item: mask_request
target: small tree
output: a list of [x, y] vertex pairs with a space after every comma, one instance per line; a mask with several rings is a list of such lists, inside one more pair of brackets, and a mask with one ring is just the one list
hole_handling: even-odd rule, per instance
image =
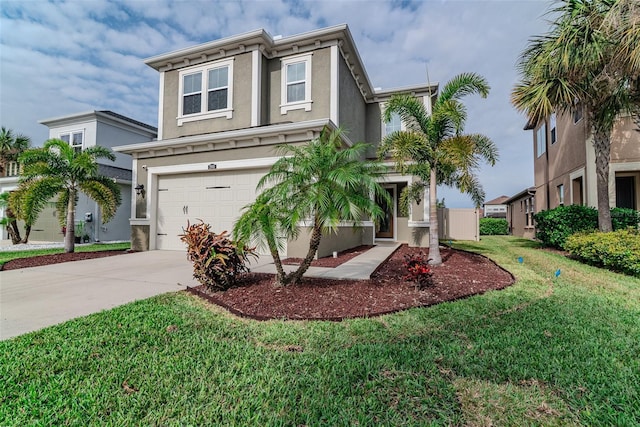
[[28, 150], [20, 155], [19, 160], [23, 166], [19, 187], [12, 199], [12, 204], [17, 205], [27, 223], [33, 225], [48, 201], [57, 196], [56, 209], [62, 226], [66, 217], [65, 252], [74, 252], [75, 244], [75, 208], [80, 191], [97, 202], [101, 209], [103, 223], [107, 222], [114, 216], [121, 201], [120, 189], [113, 179], [98, 174], [97, 158], [106, 158], [112, 161], [116, 159], [113, 153], [104, 147], [94, 146], [78, 152], [66, 142], [58, 139], [50, 139], [45, 142], [42, 148]]
[[[324, 233], [336, 232], [341, 221], [348, 221], [358, 225], [366, 216], [376, 221], [383, 217], [383, 210], [375, 203], [376, 197], [389, 202], [389, 196], [379, 183], [387, 169], [380, 162], [363, 160], [368, 144], [358, 143], [350, 147], [343, 147], [342, 132], [339, 128], [333, 131], [326, 126], [317, 138], [302, 146], [280, 145], [277, 152], [282, 156], [259, 182], [258, 189], [265, 189], [254, 202], [246, 207], [243, 214], [234, 226], [234, 239], [248, 242], [254, 242], [269, 249], [276, 267], [276, 279], [279, 285], [298, 284], [314, 259]], [[300, 221], [309, 221], [311, 228], [311, 233], [308, 252], [298, 269], [288, 275], [284, 272], [279, 253], [286, 240], [300, 236]]]

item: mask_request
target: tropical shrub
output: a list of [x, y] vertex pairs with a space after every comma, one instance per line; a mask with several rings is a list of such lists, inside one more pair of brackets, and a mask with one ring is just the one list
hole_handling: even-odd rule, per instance
[[600, 232], [584, 233], [578, 233], [568, 237], [564, 245], [565, 249], [573, 256], [584, 262], [592, 265], [604, 267], [611, 270], [617, 271], [634, 276], [640, 277], [640, 232], [631, 230], [620, 230], [612, 232], [604, 233]]
[[210, 231], [210, 225], [201, 221], [199, 224], [187, 224], [187, 228], [183, 229], [184, 233], [180, 236], [182, 241], [188, 245], [187, 252], [188, 259], [193, 263], [194, 267], [193, 277], [212, 291], [224, 291], [235, 285], [242, 274], [250, 271], [247, 265], [249, 256], [256, 257], [255, 248], [251, 248], [241, 242], [229, 239], [226, 231], [219, 234]]
[[508, 221], [506, 219], [498, 218], [481, 218], [479, 221], [479, 225], [480, 235], [508, 235], [509, 231]]
[[[567, 237], [578, 232], [584, 232], [598, 229], [598, 213], [595, 208], [579, 205], [569, 205], [567, 206], [560, 206], [554, 209], [540, 212], [534, 215], [534, 219], [536, 223], [536, 238], [540, 240], [545, 246], [551, 246], [560, 249], [564, 249], [564, 243]], [[613, 226], [613, 230], [623, 230], [628, 228], [637, 229], [640, 227], [640, 212], [631, 209], [621, 208], [614, 208], [610, 210]]]
[[594, 208], [581, 205], [569, 205], [565, 206], [560, 206], [554, 209], [539, 212], [533, 216], [536, 224], [536, 238], [540, 240], [543, 245], [562, 249], [567, 237], [578, 232], [591, 231], [598, 228], [598, 212]]
[[423, 252], [419, 254], [415, 254], [405, 255], [403, 265], [407, 270], [408, 274], [404, 276], [404, 280], [413, 282], [421, 289], [433, 285], [433, 272], [429, 264], [430, 259], [427, 259]]
[[633, 209], [623, 208], [613, 208], [611, 211], [611, 216], [612, 220], [613, 230], [623, 230], [628, 228], [639, 229], [640, 225], [640, 212]]

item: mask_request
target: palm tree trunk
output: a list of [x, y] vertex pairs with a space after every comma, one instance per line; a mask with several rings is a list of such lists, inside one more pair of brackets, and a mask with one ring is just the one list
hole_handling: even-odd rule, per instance
[[286, 278], [286, 274], [284, 270], [278, 249], [275, 239], [271, 239], [268, 235], [267, 240], [268, 246], [276, 268], [276, 283], [281, 286], [285, 285]]
[[430, 259], [429, 264], [434, 265], [441, 265], [442, 260], [439, 249], [439, 227], [437, 213], [437, 187], [436, 166], [432, 166], [430, 170], [429, 193], [429, 211], [430, 215], [429, 222], [430, 220], [429, 235], [429, 257]]
[[286, 284], [297, 285], [301, 281], [304, 274], [307, 271], [316, 255], [322, 236], [322, 231], [317, 218], [314, 221], [314, 225], [310, 240], [309, 250], [305, 258], [297, 270], [291, 273], [286, 279]]
[[24, 244], [28, 243], [29, 235], [30, 237], [31, 228], [32, 228], [30, 224], [26, 224], [25, 227], [25, 235], [23, 239], [22, 238], [21, 243], [25, 243]]
[[69, 190], [69, 196], [67, 208], [66, 231], [64, 242], [64, 247], [65, 253], [73, 253], [75, 248], [75, 190]]
[[596, 170], [597, 186], [597, 196], [598, 218], [599, 230], [603, 232], [608, 232], [612, 231], [612, 226], [609, 195], [609, 173], [610, 151], [611, 146], [610, 141], [611, 132], [596, 126], [594, 132], [594, 141]]
[[21, 243], [22, 239], [20, 235], [19, 228], [16, 220], [10, 220], [10, 222], [7, 226], [7, 230], [10, 238], [12, 242], [12, 244], [17, 244]]

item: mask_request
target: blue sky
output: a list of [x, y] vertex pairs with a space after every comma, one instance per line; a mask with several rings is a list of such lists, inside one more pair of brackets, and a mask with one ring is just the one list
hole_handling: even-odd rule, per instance
[[[517, 78], [515, 64], [529, 37], [546, 32], [548, 27], [544, 14], [552, 4], [545, 0], [515, 0], [335, 1], [191, 1], [152, 0], [12, 1], [3, 0], [0, 4], [0, 124], [31, 137], [35, 146], [47, 139], [47, 129], [38, 120], [96, 109], [108, 109], [157, 126], [158, 74], [142, 62], [144, 58], [247, 31], [263, 28], [271, 34], [288, 36], [335, 24], [348, 23], [373, 86], [386, 88], [425, 83], [428, 66], [430, 81], [443, 83], [460, 72], [477, 72], [486, 77], [493, 89], [487, 99], [466, 98], [469, 116], [466, 131], [487, 134], [499, 147], [500, 161], [494, 168], [482, 167], [481, 180], [489, 200], [502, 195], [512, 195], [533, 184], [532, 135], [522, 130], [526, 120], [509, 104], [509, 93]], [[438, 192], [449, 207], [472, 207], [471, 199], [454, 191], [443, 189]]]

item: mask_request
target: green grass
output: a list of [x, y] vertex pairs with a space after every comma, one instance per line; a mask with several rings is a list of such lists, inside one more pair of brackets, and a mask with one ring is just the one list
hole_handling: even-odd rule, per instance
[[[43, 255], [62, 253], [64, 252], [64, 248], [55, 248], [51, 249], [39, 249], [16, 251], [0, 251], [0, 266], [9, 261], [14, 259], [32, 257]], [[75, 252], [93, 252], [111, 250], [125, 250], [130, 248], [130, 242], [124, 242], [122, 243], [102, 243], [87, 245], [75, 245]]]
[[532, 426], [539, 425], [632, 426], [640, 424], [640, 280], [587, 266], [535, 248], [533, 242], [507, 237], [488, 236], [478, 243], [455, 243], [457, 247], [484, 253], [515, 274], [518, 283], [506, 289], [458, 301], [371, 319], [358, 319], [341, 322], [260, 322], [238, 319], [185, 293], [169, 294], [123, 306], [0, 343], [0, 425], [255, 425], [259, 426], [336, 425], [458, 425]]

